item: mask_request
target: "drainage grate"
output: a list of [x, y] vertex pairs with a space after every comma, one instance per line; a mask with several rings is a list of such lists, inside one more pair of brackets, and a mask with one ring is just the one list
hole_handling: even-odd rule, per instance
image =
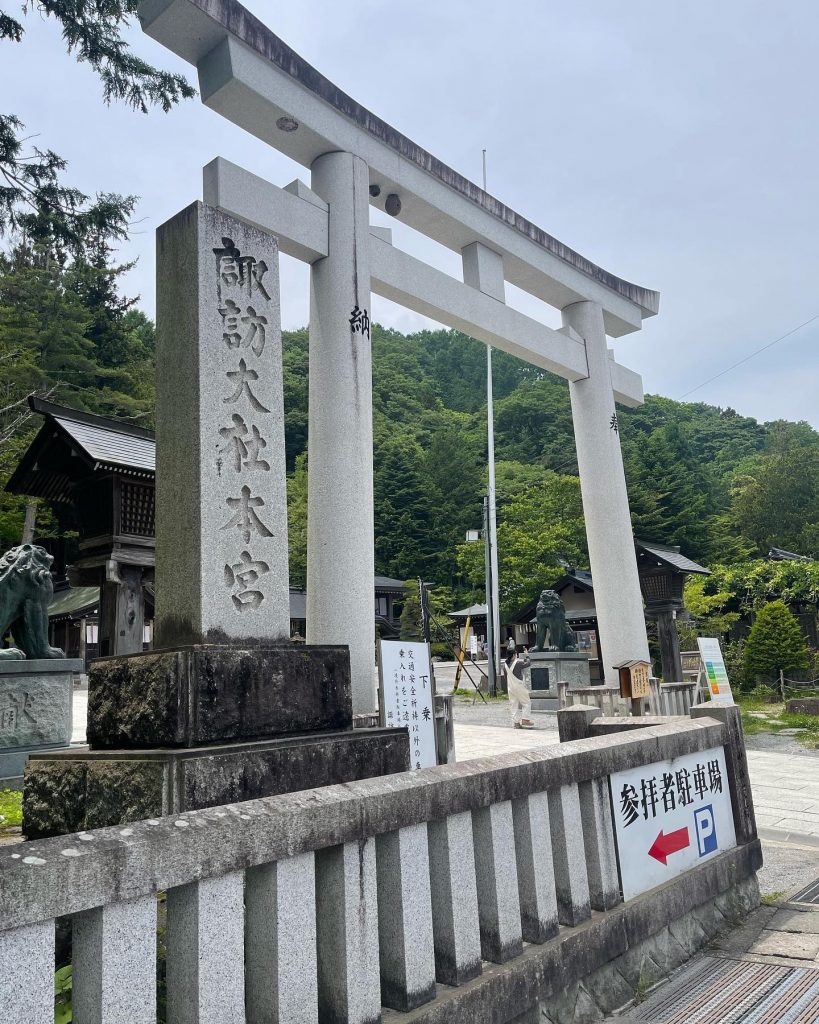
[[789, 899], [788, 902], [795, 902], [819, 905], [819, 878], [797, 894]]
[[790, 967], [711, 957], [704, 957], [631, 1013], [628, 1019], [646, 1024], [786, 1024], [815, 1024], [819, 1019], [819, 972], [815, 969]]

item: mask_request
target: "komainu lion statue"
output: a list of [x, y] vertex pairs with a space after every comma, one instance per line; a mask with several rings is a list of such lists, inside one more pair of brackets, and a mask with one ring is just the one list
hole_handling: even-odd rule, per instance
[[[566, 623], [564, 606], [558, 594], [553, 590], [542, 590], [536, 609], [536, 617], [537, 629], [535, 646], [530, 649], [534, 651], [542, 651], [551, 650], [561, 652], [571, 652], [577, 650], [575, 633]], [[549, 636], [549, 646], [545, 645], [547, 629]]]
[[53, 559], [41, 546], [23, 544], [8, 551], [0, 561], [0, 643], [10, 629], [17, 647], [0, 649], [0, 659], [17, 659], [28, 658], [42, 659], [65, 658], [64, 652], [48, 645], [48, 608], [53, 596], [53, 583], [50, 570]]

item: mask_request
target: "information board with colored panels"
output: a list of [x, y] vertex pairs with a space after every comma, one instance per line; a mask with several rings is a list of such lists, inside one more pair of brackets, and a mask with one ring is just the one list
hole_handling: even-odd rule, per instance
[[610, 788], [623, 896], [628, 899], [655, 887], [736, 845], [736, 841], [724, 752], [721, 747], [617, 773], [610, 775]]
[[705, 670], [710, 697], [713, 702], [734, 705], [734, 700], [718, 638], [698, 638], [698, 645], [702, 662]]
[[437, 765], [435, 734], [434, 695], [429, 646], [422, 642], [414, 642], [379, 640], [379, 657], [381, 720], [386, 727], [406, 727], [409, 733], [411, 769], [430, 767]]

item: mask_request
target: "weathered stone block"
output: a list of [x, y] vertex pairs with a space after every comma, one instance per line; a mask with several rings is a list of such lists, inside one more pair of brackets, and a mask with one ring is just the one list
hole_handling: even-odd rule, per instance
[[27, 753], [33, 750], [66, 747], [71, 743], [73, 678], [84, 669], [82, 662], [76, 659], [25, 659], [19, 660], [0, 661], [0, 780], [21, 779]]
[[291, 733], [348, 728], [352, 722], [349, 656], [345, 647], [287, 645], [250, 647], [207, 646], [144, 653], [95, 661], [89, 673], [88, 740], [92, 749], [198, 745], [222, 741], [249, 740]]
[[807, 698], [793, 699], [786, 702], [786, 709], [788, 713], [809, 715], [814, 716], [819, 716], [819, 697]]
[[90, 829], [142, 819], [165, 813], [171, 813], [170, 801], [163, 799], [167, 777], [166, 764], [160, 761], [150, 760], [133, 761], [123, 760], [90, 761], [87, 765], [86, 777], [84, 829]]
[[566, 682], [570, 688], [579, 687], [589, 687], [590, 681], [589, 656], [582, 652], [534, 651], [529, 654], [531, 670], [532, 690], [537, 690], [540, 697], [557, 696], [557, 683]]
[[87, 763], [79, 761], [38, 761], [32, 758], [26, 767], [23, 795], [23, 811], [24, 833], [32, 838], [76, 832], [84, 828], [84, 815]]
[[32, 757], [27, 765], [23, 813], [23, 833], [31, 839], [120, 824], [148, 818], [406, 771], [409, 767], [409, 739], [405, 729], [364, 729], [210, 747], [175, 749], [92, 751], [83, 748]]

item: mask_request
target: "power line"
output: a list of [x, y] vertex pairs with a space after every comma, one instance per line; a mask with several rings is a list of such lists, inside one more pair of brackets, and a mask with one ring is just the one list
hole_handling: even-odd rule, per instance
[[779, 343], [815, 321], [819, 319], [819, 312], [806, 321], [779, 337], [770, 342], [723, 370], [708, 379], [680, 396], [678, 400], [680, 401], [722, 376], [741, 365], [749, 361], [757, 355]]

